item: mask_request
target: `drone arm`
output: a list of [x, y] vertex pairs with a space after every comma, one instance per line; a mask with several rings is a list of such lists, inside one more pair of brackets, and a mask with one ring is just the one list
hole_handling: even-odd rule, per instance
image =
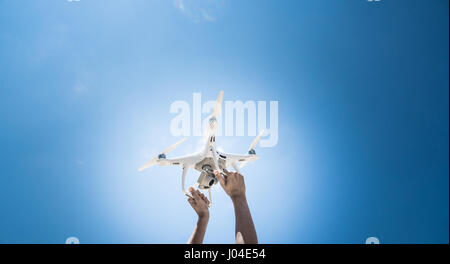
[[[226, 161], [227, 166], [232, 166], [237, 172], [239, 168], [241, 168], [247, 163], [251, 161], [255, 161], [258, 157], [257, 155], [247, 155], [229, 154], [223, 154], [227, 156], [226, 157], [227, 163]], [[237, 166], [240, 162], [241, 166]]]
[[214, 146], [212, 146], [210, 150], [212, 155], [212, 157], [214, 161], [216, 169], [221, 172], [222, 171], [220, 167], [219, 166], [217, 154], [217, 152]]
[[234, 169], [236, 172], [240, 174], [239, 168], [238, 167], [236, 163], [234, 161], [231, 165]]

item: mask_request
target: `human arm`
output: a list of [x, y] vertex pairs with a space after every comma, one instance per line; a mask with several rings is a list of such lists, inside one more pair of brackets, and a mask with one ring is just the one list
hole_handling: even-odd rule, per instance
[[245, 191], [245, 186], [244, 177], [240, 173], [234, 172], [229, 172], [224, 169], [226, 175], [224, 176], [216, 170], [215, 174], [224, 190], [230, 197], [232, 201], [234, 206], [236, 226], [235, 231], [236, 242], [238, 243], [257, 244], [258, 242], [257, 236], [255, 228], [247, 201]]
[[198, 217], [197, 223], [191, 236], [188, 241], [188, 244], [202, 244], [207, 227], [209, 219], [209, 207], [208, 209], [209, 202], [205, 195], [199, 191], [193, 189], [195, 188], [190, 187], [189, 190], [193, 198], [189, 197], [188, 200], [189, 203], [195, 211], [197, 213]]

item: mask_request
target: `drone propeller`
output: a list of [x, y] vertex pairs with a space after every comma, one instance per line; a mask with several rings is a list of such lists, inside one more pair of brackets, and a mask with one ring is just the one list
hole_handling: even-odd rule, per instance
[[172, 145], [166, 149], [157, 156], [156, 156], [148, 162], [142, 166], [142, 167], [138, 169], [138, 171], [142, 171], [147, 168], [152, 166], [155, 165], [160, 156], [164, 156], [175, 148], [186, 140], [186, 138], [184, 138], [182, 139], [176, 143]]
[[264, 129], [262, 129], [252, 143], [249, 147], [249, 151], [254, 150], [254, 148], [255, 148], [257, 144], [260, 139], [260, 138], [263, 134], [264, 133]]
[[185, 138], [182, 139], [176, 143], [172, 145], [162, 152], [161, 154], [166, 154], [173, 150], [174, 149], [179, 145], [185, 141], [187, 139]]
[[[216, 117], [220, 116], [222, 107], [223, 91], [220, 91], [215, 103], [214, 107], [213, 107], [210, 119], [216, 119]], [[208, 127], [209, 126], [205, 125], [203, 130], [203, 141], [207, 142], [206, 141], [208, 136]]]
[[221, 107], [223, 95], [223, 91], [220, 91], [217, 99], [212, 112], [212, 118], [213, 118], [220, 115], [221, 113]]
[[[259, 141], [264, 132], [264, 129], [262, 129], [254, 140], [249, 147], [249, 151], [247, 152], [251, 155], [252, 155], [256, 154], [254, 150], [254, 149]], [[249, 161], [247, 160], [241, 163], [239, 167], [241, 168], [246, 165], [246, 163]]]

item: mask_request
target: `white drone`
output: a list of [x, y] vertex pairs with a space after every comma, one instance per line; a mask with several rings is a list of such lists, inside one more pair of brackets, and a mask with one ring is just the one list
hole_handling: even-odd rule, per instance
[[[217, 170], [223, 174], [223, 170], [230, 166], [231, 166], [237, 171], [250, 161], [256, 161], [258, 158], [254, 149], [258, 142], [264, 131], [262, 129], [250, 146], [247, 155], [230, 154], [217, 151], [216, 147], [215, 136], [218, 125], [216, 117], [220, 115], [223, 95], [223, 91], [221, 90], [214, 106], [208, 125], [205, 128], [205, 138], [207, 135], [207, 140], [204, 149], [198, 153], [172, 159], [167, 159], [165, 155], [174, 149], [186, 140], [186, 137], [168, 148], [138, 169], [138, 171], [142, 171], [156, 164], [163, 166], [178, 165], [182, 167], [182, 192], [189, 197], [192, 197], [185, 189], [185, 178], [188, 168], [194, 168], [201, 173], [197, 181], [198, 188], [205, 190], [207, 189], [209, 193], [210, 202], [212, 201], [211, 192], [211, 187], [216, 184], [217, 184], [218, 180], [214, 174], [214, 170]], [[238, 162], [241, 165], [238, 167]]]

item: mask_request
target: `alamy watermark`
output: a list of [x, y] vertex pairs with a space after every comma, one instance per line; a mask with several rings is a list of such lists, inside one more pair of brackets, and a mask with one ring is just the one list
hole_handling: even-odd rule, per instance
[[[218, 117], [219, 127], [217, 131], [217, 136], [256, 136], [258, 132], [264, 129], [264, 134], [260, 141], [260, 147], [273, 147], [277, 145], [278, 141], [278, 101], [254, 101], [250, 100], [245, 102], [238, 100], [236, 101], [226, 101], [222, 102], [222, 114]], [[172, 136], [202, 136], [204, 132], [204, 128], [209, 120], [209, 116], [215, 104], [215, 100], [207, 101], [202, 104], [201, 93], [193, 93], [192, 108], [188, 101], [180, 100], [173, 102], [170, 107], [170, 113], [177, 115], [171, 120], [170, 127], [170, 132]]]

